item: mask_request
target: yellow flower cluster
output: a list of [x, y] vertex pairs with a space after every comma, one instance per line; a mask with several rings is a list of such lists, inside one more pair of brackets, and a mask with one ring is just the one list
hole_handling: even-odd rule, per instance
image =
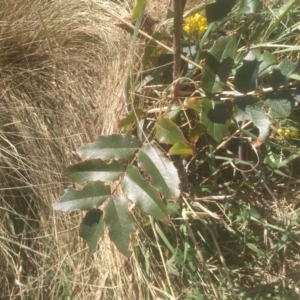
[[300, 133], [296, 130], [292, 130], [287, 128], [288, 129], [278, 129], [277, 133], [278, 132], [281, 136], [282, 135], [286, 138], [298, 138], [300, 137]]
[[183, 30], [189, 34], [193, 34], [198, 35], [205, 31], [207, 28], [208, 27], [206, 18], [197, 13], [195, 15], [188, 17], [185, 20], [185, 25], [183, 26]]

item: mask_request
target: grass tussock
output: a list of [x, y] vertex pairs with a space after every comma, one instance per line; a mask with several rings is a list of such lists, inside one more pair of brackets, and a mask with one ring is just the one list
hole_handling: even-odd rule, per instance
[[[126, 299], [121, 282], [121, 267], [123, 263], [118, 253], [111, 251], [110, 244], [102, 243], [100, 256], [89, 262], [85, 261], [86, 247], [78, 236], [78, 213], [69, 215], [54, 213], [51, 206], [59, 197], [69, 183], [62, 175], [63, 170], [71, 163], [78, 159], [75, 150], [82, 144], [92, 140], [95, 136], [112, 131], [122, 110], [121, 90], [125, 69], [125, 56], [130, 43], [124, 33], [115, 26], [112, 18], [88, 1], [81, 0], [51, 1], [34, 0], [30, 1], [18, 0], [14, 1], [2, 1], [0, 5], [0, 197], [0, 273], [1, 299], [87, 299], [104, 293], [107, 299]], [[116, 4], [111, 1], [104, 1], [100, 3], [121, 16], [126, 15], [129, 3]], [[104, 285], [115, 286], [115, 289], [100, 290]]]

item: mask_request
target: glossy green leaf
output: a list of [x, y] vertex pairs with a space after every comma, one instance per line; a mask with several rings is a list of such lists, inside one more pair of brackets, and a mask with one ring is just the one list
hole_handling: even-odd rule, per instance
[[194, 155], [195, 153], [195, 147], [187, 143], [184, 143], [180, 142], [175, 144], [170, 148], [169, 153], [169, 154], [174, 155]]
[[234, 63], [234, 59], [236, 50], [236, 46], [237, 42], [235, 36], [230, 36], [226, 38], [220, 38], [207, 53], [206, 56], [202, 81], [202, 88], [205, 92], [210, 93], [218, 93], [223, 91], [231, 71], [232, 67]]
[[261, 4], [262, 4], [260, 0], [241, 0], [240, 7], [240, 13], [249, 14], [254, 14], [259, 7], [260, 9]]
[[169, 110], [166, 112], [165, 117], [169, 119], [174, 120], [178, 115], [181, 110], [181, 106], [179, 102], [174, 102]]
[[132, 111], [124, 118], [118, 123], [118, 128], [123, 128], [129, 126], [131, 126], [137, 123], [140, 116], [141, 117], [143, 114], [143, 110], [139, 108], [137, 108]]
[[[153, 59], [152, 53], [157, 49], [157, 45], [154, 41], [154, 40], [150, 40], [146, 45], [142, 61], [142, 64], [144, 68], [146, 67], [150, 59], [150, 62], [152, 57]], [[164, 39], [165, 37], [164, 35], [159, 32], [155, 32], [152, 36], [155, 40], [160, 41]]]
[[269, 84], [275, 89], [276, 89], [282, 85], [283, 85], [287, 84], [290, 79], [292, 79], [292, 75], [298, 72], [300, 68], [300, 61], [294, 63], [291, 61], [287, 59], [285, 59], [277, 66], [273, 69], [272, 73], [269, 78]]
[[197, 121], [195, 122], [195, 126], [189, 130], [189, 137], [190, 141], [195, 142], [198, 138], [202, 136], [207, 132], [207, 128], [204, 124]]
[[205, 11], [206, 16], [209, 23], [214, 22], [220, 20], [226, 16], [231, 10], [235, 4], [236, 2], [236, 0], [215, 0], [217, 1], [213, 3], [206, 6]]
[[289, 116], [294, 105], [294, 98], [289, 90], [280, 90], [280, 91], [276, 91], [272, 92], [266, 94], [265, 97], [266, 98], [265, 103], [270, 109], [269, 115], [274, 118], [284, 118]]
[[265, 140], [269, 133], [270, 121], [264, 109], [263, 110], [263, 105], [259, 100], [259, 99], [252, 96], [244, 96], [242, 97], [237, 97], [234, 101], [235, 117], [237, 121], [248, 121], [248, 120], [252, 121], [259, 130], [259, 135], [258, 140], [263, 141]]
[[147, 0], [137, 0], [132, 15], [132, 20], [136, 20], [139, 16], [141, 13], [143, 9], [143, 7], [147, 2]]
[[300, 102], [300, 86], [297, 86], [295, 90], [294, 91], [294, 99], [299, 102]]
[[235, 80], [235, 89], [240, 92], [245, 94], [249, 92], [254, 91], [258, 86], [258, 79], [267, 72], [268, 72], [270, 67], [277, 62], [275, 56], [267, 51], [265, 51], [262, 55], [259, 50], [251, 50], [246, 56], [243, 61], [242, 66], [236, 71]]
[[104, 221], [108, 228], [110, 238], [116, 246], [120, 252], [129, 257], [130, 253], [128, 248], [130, 241], [130, 235], [134, 230], [134, 222], [130, 213], [128, 209], [128, 200], [124, 197], [120, 197], [113, 196], [109, 200], [104, 209]]
[[201, 112], [202, 108], [202, 99], [199, 97], [188, 97], [190, 98], [186, 98], [184, 102], [184, 107], [192, 109], [198, 112]]
[[156, 138], [160, 143], [169, 144], [174, 144], [180, 142], [185, 142], [185, 139], [183, 134], [180, 129], [174, 122], [169, 119], [162, 117], [161, 117], [157, 119], [156, 128]]
[[143, 146], [140, 150], [137, 155], [139, 167], [148, 172], [151, 177], [154, 187], [158, 190], [167, 198], [177, 199], [180, 195], [180, 191], [179, 184], [180, 182], [177, 170], [174, 166], [172, 162], [168, 159], [165, 156], [158, 148], [153, 145], [148, 145]]
[[131, 157], [137, 150], [141, 145], [141, 144], [136, 137], [127, 135], [117, 135], [113, 135], [103, 136], [98, 137], [94, 142], [84, 146], [80, 147], [78, 150], [79, 155], [84, 158], [100, 158], [105, 160], [110, 159], [122, 159]]
[[222, 140], [228, 129], [230, 122], [230, 115], [227, 109], [227, 107], [223, 102], [206, 98], [202, 100], [203, 102], [203, 110], [201, 114], [201, 121], [205, 125], [207, 129], [207, 133], [210, 137], [213, 145], [219, 144]]
[[235, 89], [241, 93], [245, 94], [249, 92], [253, 91], [257, 88], [258, 84], [258, 80], [259, 66], [262, 63], [256, 57], [254, 52], [250, 51], [243, 61], [242, 65], [236, 72], [234, 86], [235, 84]]
[[94, 209], [88, 212], [87, 212], [80, 226], [79, 233], [79, 234], [87, 243], [89, 249], [88, 254], [88, 256], [91, 256], [96, 250], [97, 245], [101, 238], [102, 238], [104, 231], [104, 227], [103, 214], [102, 210], [98, 209]]
[[101, 182], [97, 181], [96, 182], [92, 182], [88, 184], [81, 190], [76, 190], [71, 187], [66, 190], [64, 194], [57, 203], [53, 204], [53, 208], [60, 211], [67, 212], [75, 210], [86, 210], [88, 211], [99, 206], [109, 197], [111, 192], [110, 187]]
[[272, 66], [277, 63], [277, 60], [274, 54], [270, 53], [270, 52], [265, 50], [261, 55], [260, 51], [258, 55], [259, 57], [259, 61], [261, 61], [261, 64], [259, 65], [258, 76], [260, 77], [270, 72]]
[[145, 213], [149, 214], [158, 219], [164, 221], [168, 220], [168, 215], [167, 208], [162, 201], [159, 196], [157, 190], [152, 187], [148, 182], [143, 179], [137, 169], [133, 166], [129, 166], [123, 179], [122, 184], [123, 190], [129, 199], [136, 203], [138, 207], [144, 211]]
[[[171, 62], [170, 62], [168, 63], [163, 63], [159, 64], [159, 66], [155, 68], [153, 72], [152, 72], [144, 78], [141, 82], [136, 85], [136, 90], [138, 90], [156, 80], [156, 81], [160, 81], [161, 79], [162, 74], [166, 74], [168, 73], [169, 75], [173, 73], [171, 72], [172, 64]], [[172, 57], [170, 54], [170, 59], [172, 62]]]
[[120, 175], [126, 170], [123, 164], [117, 161], [113, 161], [109, 163], [107, 163], [100, 159], [96, 159], [94, 160], [88, 160], [71, 166], [67, 168], [66, 173], [68, 177], [74, 181], [79, 183], [83, 183], [87, 181], [103, 181], [108, 182], [117, 180]]
[[300, 75], [296, 74], [293, 74], [289, 76], [290, 78], [295, 80], [300, 81]]

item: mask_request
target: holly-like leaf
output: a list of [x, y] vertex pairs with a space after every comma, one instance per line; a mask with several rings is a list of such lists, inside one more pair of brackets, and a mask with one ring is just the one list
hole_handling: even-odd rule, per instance
[[164, 156], [164, 155], [158, 148], [153, 145], [148, 145], [143, 146], [140, 150], [137, 155], [139, 167], [148, 172], [153, 182], [153, 186], [163, 194], [167, 198], [177, 199], [180, 194], [179, 184], [180, 182], [177, 171], [172, 162]]
[[250, 14], [254, 14], [256, 11], [261, 5], [261, 0], [241, 0], [239, 12], [241, 13]]
[[241, 97], [237, 97], [234, 101], [235, 117], [237, 121], [248, 121], [248, 120], [252, 121], [259, 130], [259, 134], [258, 141], [264, 141], [269, 133], [270, 121], [264, 109], [262, 104], [259, 99], [252, 96], [245, 96]]
[[136, 108], [132, 111], [124, 118], [118, 123], [118, 128], [130, 127], [136, 123], [138, 122], [139, 117], [143, 115], [143, 110], [139, 108]]
[[253, 91], [257, 88], [258, 84], [258, 78], [259, 66], [261, 62], [257, 60], [257, 59], [253, 54], [253, 57], [250, 57], [250, 55], [246, 55], [248, 56], [244, 59], [243, 64], [236, 72], [234, 86], [235, 84], [235, 89], [240, 92], [245, 94], [249, 92]]
[[271, 71], [271, 67], [278, 62], [274, 54], [270, 53], [270, 52], [265, 50], [263, 53], [261, 53], [256, 50], [259, 54], [258, 53], [259, 59], [260, 62], [261, 60], [261, 64], [259, 65], [258, 76], [261, 77], [267, 73], [268, 73]]
[[60, 211], [67, 212], [77, 210], [86, 210], [88, 211], [95, 208], [99, 206], [109, 197], [111, 192], [110, 187], [101, 182], [97, 181], [96, 182], [92, 182], [88, 184], [81, 190], [76, 190], [71, 187], [66, 190], [64, 194], [57, 203], [53, 204], [53, 208]]
[[120, 175], [126, 170], [123, 164], [117, 161], [112, 161], [111, 163], [107, 163], [100, 159], [96, 159], [94, 160], [88, 160], [71, 166], [66, 169], [66, 173], [68, 177], [74, 181], [79, 183], [83, 183], [89, 181], [103, 181], [108, 182], [117, 180]]
[[300, 75], [296, 74], [293, 74], [289, 76], [290, 78], [295, 80], [300, 81]]
[[130, 235], [134, 230], [134, 223], [132, 218], [128, 209], [128, 200], [124, 197], [120, 197], [113, 196], [109, 200], [104, 209], [104, 221], [108, 228], [110, 238], [116, 246], [120, 252], [126, 256], [130, 256], [130, 252], [128, 248], [130, 241]]
[[300, 102], [300, 86], [297, 86], [294, 92], [294, 97], [296, 101]]
[[272, 73], [269, 78], [269, 84], [275, 89], [276, 89], [282, 85], [283, 85], [287, 84], [290, 79], [292, 75], [298, 72], [300, 68], [300, 61], [294, 63], [288, 59], [284, 59], [279, 65], [274, 68]]
[[198, 138], [202, 136], [207, 132], [207, 128], [204, 124], [197, 121], [195, 122], [195, 126], [189, 130], [189, 139], [193, 142], [197, 141]]
[[89, 250], [88, 253], [88, 257], [95, 252], [98, 243], [102, 237], [104, 232], [104, 227], [103, 214], [102, 210], [98, 209], [94, 209], [88, 212], [87, 212], [81, 223], [79, 231], [79, 235], [87, 242]]
[[169, 144], [174, 144], [180, 142], [185, 142], [185, 139], [183, 134], [180, 129], [174, 122], [169, 119], [162, 117], [161, 117], [157, 119], [156, 128], [156, 138], [160, 143]]
[[[157, 48], [157, 44], [153, 41], [155, 40], [150, 40], [146, 45], [144, 52], [143, 58], [142, 60], [142, 64], [145, 70], [145, 68], [152, 57], [153, 58], [152, 54]], [[164, 39], [166, 36], [163, 34], [157, 31], [151, 36], [157, 41], [160, 41]], [[158, 26], [159, 28], [159, 25]]]
[[231, 36], [226, 38], [220, 38], [207, 53], [204, 66], [204, 70], [202, 82], [202, 88], [205, 92], [210, 93], [218, 93], [222, 91], [225, 86], [231, 71], [232, 67], [234, 63], [234, 58], [236, 50], [236, 46], [237, 42], [235, 36]]
[[159, 196], [157, 190], [152, 187], [148, 182], [143, 179], [137, 169], [130, 165], [127, 169], [126, 173], [122, 182], [123, 191], [127, 195], [129, 199], [136, 203], [138, 207], [144, 211], [145, 213], [149, 214], [158, 219], [164, 221], [168, 220], [168, 213], [167, 208], [162, 201]]
[[195, 147], [187, 143], [184, 143], [180, 142], [175, 144], [170, 148], [169, 153], [169, 154], [174, 155], [194, 155], [195, 153]]
[[217, 1], [213, 3], [206, 6], [205, 10], [207, 19], [209, 23], [217, 21], [225, 17], [232, 9], [236, 2], [236, 0], [215, 0]]
[[236, 71], [235, 80], [235, 89], [240, 92], [245, 94], [249, 92], [254, 91], [258, 86], [258, 79], [267, 72], [272, 65], [276, 63], [276, 57], [272, 54], [266, 50], [262, 55], [259, 50], [251, 50], [244, 59], [242, 66]]
[[220, 143], [227, 131], [230, 123], [230, 115], [225, 104], [223, 102], [206, 98], [203, 98], [203, 110], [201, 115], [201, 119], [202, 123], [206, 125], [207, 133], [210, 137], [209, 141], [210, 140], [214, 146]]
[[181, 109], [181, 106], [179, 102], [174, 102], [169, 110], [166, 112], [165, 117], [169, 119], [174, 120], [178, 115]]
[[201, 101], [202, 99], [198, 97], [188, 97], [190, 98], [186, 98], [184, 102], [184, 107], [193, 109], [194, 110], [198, 112], [201, 112], [202, 108], [202, 101]]
[[106, 136], [101, 136], [97, 138], [94, 142], [84, 146], [80, 147], [78, 150], [79, 155], [84, 158], [100, 158], [104, 160], [111, 159], [115, 159], [117, 160], [131, 157], [137, 150], [141, 145], [140, 141], [136, 137], [127, 135], [110, 135]]
[[274, 118], [284, 118], [289, 116], [294, 105], [295, 100], [290, 91], [286, 90], [279, 90], [281, 91], [276, 91], [267, 93], [265, 96], [266, 98], [265, 103], [270, 109], [269, 115]]

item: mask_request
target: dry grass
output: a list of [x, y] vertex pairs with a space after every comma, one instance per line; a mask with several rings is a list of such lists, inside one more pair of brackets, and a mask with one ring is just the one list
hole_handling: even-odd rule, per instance
[[[30, 0], [1, 1], [0, 8], [0, 162], [0, 258], [1, 272], [0, 277], [1, 299], [94, 299], [99, 299], [100, 287], [106, 285], [111, 288], [104, 289], [105, 299], [126, 299], [121, 281], [122, 257], [112, 249], [110, 243], [103, 243], [98, 255], [91, 261], [86, 261], [86, 247], [78, 236], [80, 217], [77, 212], [70, 215], [54, 213], [51, 206], [59, 197], [69, 183], [61, 176], [64, 168], [78, 159], [75, 152], [76, 148], [103, 133], [108, 133], [114, 131], [118, 118], [118, 114], [122, 114], [122, 84], [124, 80], [125, 64], [124, 58], [129, 48], [129, 37], [113, 25], [113, 20], [88, 1], [80, 0], [52, 1]], [[127, 14], [131, 4], [127, 1], [121, 5], [108, 1], [101, 1], [103, 5], [122, 16]]]

